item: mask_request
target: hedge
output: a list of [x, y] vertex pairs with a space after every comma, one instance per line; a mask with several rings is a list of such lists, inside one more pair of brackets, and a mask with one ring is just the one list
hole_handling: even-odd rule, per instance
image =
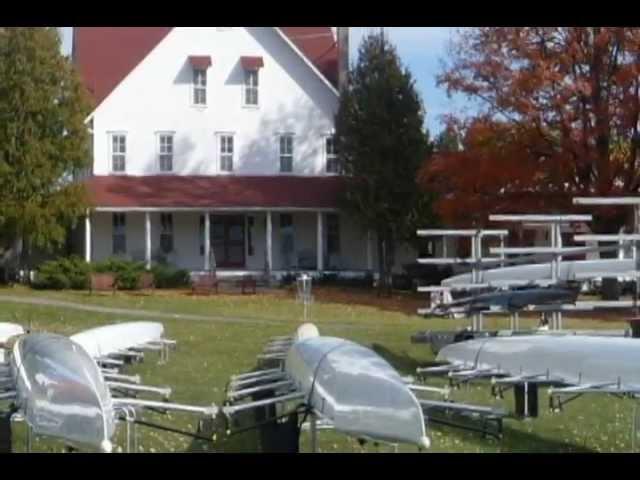
[[[81, 257], [73, 256], [65, 258], [63, 257], [45, 262], [38, 268], [36, 278], [32, 285], [36, 289], [50, 289], [54, 290], [71, 289], [83, 290], [89, 288], [89, 276], [91, 272], [102, 273], [114, 273], [118, 289], [127, 290], [133, 290], [137, 289], [140, 276], [145, 270], [145, 263], [112, 258], [99, 262], [88, 264]], [[178, 288], [190, 285], [190, 277], [188, 271], [165, 265], [159, 264], [152, 267], [156, 288]]]

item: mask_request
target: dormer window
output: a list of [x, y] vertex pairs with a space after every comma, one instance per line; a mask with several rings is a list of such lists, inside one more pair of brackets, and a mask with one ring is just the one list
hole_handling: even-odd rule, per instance
[[207, 83], [206, 70], [203, 70], [194, 68], [193, 73], [194, 77], [193, 90], [193, 105], [206, 105], [207, 101], [206, 88]]
[[193, 70], [193, 95], [192, 100], [194, 105], [199, 106], [205, 106], [207, 103], [207, 71], [211, 64], [211, 57], [207, 56], [190, 56], [189, 61]]
[[264, 65], [262, 57], [241, 57], [241, 63], [244, 70], [243, 106], [256, 107], [259, 105], [259, 71]]

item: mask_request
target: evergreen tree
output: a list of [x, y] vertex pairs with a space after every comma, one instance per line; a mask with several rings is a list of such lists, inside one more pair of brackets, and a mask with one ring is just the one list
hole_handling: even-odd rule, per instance
[[89, 112], [89, 103], [78, 76], [70, 60], [61, 54], [59, 33], [55, 27], [0, 28], [0, 246], [4, 265], [11, 259], [19, 261], [24, 246], [47, 249], [63, 245], [68, 229], [87, 208], [85, 193], [82, 186], [72, 182], [73, 174], [85, 168], [90, 158], [88, 131], [84, 122]]
[[336, 143], [342, 168], [348, 183], [343, 200], [343, 207], [362, 223], [364, 227], [376, 233], [380, 282], [381, 289], [388, 287], [396, 247], [400, 242], [415, 241], [416, 227], [429, 225], [431, 197], [419, 189], [417, 182], [418, 170], [430, 151], [428, 135], [425, 131], [423, 106], [410, 72], [402, 66], [395, 49], [381, 33], [374, 33], [365, 38], [359, 48], [358, 61], [350, 73], [349, 86], [342, 92], [336, 120]]

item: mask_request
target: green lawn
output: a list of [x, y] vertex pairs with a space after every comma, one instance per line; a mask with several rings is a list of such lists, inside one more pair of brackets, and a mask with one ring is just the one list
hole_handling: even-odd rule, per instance
[[[256, 356], [271, 336], [291, 334], [301, 322], [302, 306], [283, 293], [252, 296], [226, 295], [207, 297], [156, 294], [151, 296], [119, 294], [90, 296], [82, 292], [36, 292], [21, 288], [0, 289], [0, 295], [31, 296], [105, 306], [208, 316], [212, 320], [162, 319], [168, 337], [179, 341], [167, 365], [158, 365], [154, 354], [148, 354], [144, 363], [131, 367], [130, 371], [142, 374], [145, 384], [172, 386], [174, 401], [197, 404], [221, 403], [228, 376], [254, 368]], [[611, 397], [585, 396], [569, 404], [561, 415], [547, 412], [546, 393], [541, 392], [541, 418], [534, 420], [506, 419], [503, 440], [484, 439], [478, 434], [435, 426], [429, 427], [433, 452], [543, 452], [586, 451], [620, 452], [630, 451], [633, 404], [628, 400], [618, 400]], [[354, 304], [316, 303], [311, 308], [311, 318], [323, 334], [347, 338], [375, 349], [404, 374], [413, 374], [416, 367], [434, 360], [429, 347], [410, 344], [410, 336], [417, 331], [433, 328], [453, 328], [468, 324], [465, 320], [428, 319]], [[84, 312], [65, 308], [25, 305], [0, 301], [0, 322], [16, 321], [32, 329], [71, 334], [93, 326], [128, 320], [136, 320], [135, 316]], [[141, 449], [148, 452], [174, 452], [212, 449], [216, 451], [260, 451], [259, 439], [254, 431], [228, 437], [222, 427], [212, 445], [182, 436], [138, 427]], [[377, 451], [373, 446], [360, 447], [356, 441], [330, 431], [319, 433], [319, 450], [328, 452]], [[475, 384], [452, 393], [455, 399], [513, 408], [512, 398], [508, 395], [504, 401], [493, 400], [486, 385]], [[194, 417], [173, 414], [166, 416], [148, 413], [144, 419], [180, 428], [195, 430]], [[624, 322], [566, 319], [565, 326], [587, 328], [623, 328]], [[41, 451], [60, 450], [61, 444], [39, 438], [33, 449]], [[23, 426], [18, 425], [14, 435], [15, 451], [24, 450]], [[507, 319], [489, 319], [485, 321], [485, 328], [507, 327]], [[304, 435], [301, 449], [308, 450], [308, 437]], [[411, 447], [401, 447], [401, 451], [416, 451]]]

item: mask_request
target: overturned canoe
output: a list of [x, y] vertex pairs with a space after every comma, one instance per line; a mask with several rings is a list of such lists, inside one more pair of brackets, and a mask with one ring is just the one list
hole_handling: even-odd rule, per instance
[[449, 345], [441, 349], [436, 359], [471, 370], [493, 369], [512, 375], [534, 376], [547, 374], [567, 384], [617, 384], [619, 388], [632, 390], [640, 387], [640, 343], [637, 339], [616, 337], [564, 335], [525, 335], [487, 338], [466, 341]]
[[11, 367], [16, 386], [16, 404], [23, 412], [27, 422], [35, 434], [54, 437], [84, 447], [88, 447], [107, 452], [112, 450], [111, 438], [115, 429], [115, 423], [111, 395], [95, 362], [81, 346], [64, 336], [45, 333], [23, 335], [16, 338], [12, 348]]
[[[24, 330], [22, 326], [17, 324], [11, 323], [0, 323], [0, 345], [7, 341], [10, 338], [17, 335], [23, 334]], [[0, 346], [0, 363], [5, 362], [6, 354], [5, 349]]]
[[[629, 276], [635, 269], [635, 261], [630, 259], [607, 259], [603, 260], [588, 260], [564, 261], [559, 264], [558, 280], [563, 281], [583, 280], [603, 276]], [[533, 282], [552, 278], [552, 263], [539, 263], [484, 270], [479, 273], [478, 283], [505, 282], [514, 281], [523, 282]], [[444, 286], [452, 286], [472, 283], [472, 273], [465, 273], [447, 278], [440, 283]]]
[[337, 431], [359, 438], [397, 443], [407, 443], [427, 448], [429, 444], [422, 409], [417, 399], [397, 372], [385, 360], [369, 349], [344, 339], [317, 336], [300, 340], [294, 343], [289, 350], [285, 362], [285, 370], [296, 385], [297, 390], [305, 392], [308, 406], [312, 407], [319, 415], [329, 420]]
[[153, 322], [124, 322], [126, 323], [113, 324], [90, 329], [71, 336], [70, 339], [79, 344], [94, 358], [106, 356], [117, 353], [121, 351], [143, 345], [150, 342], [161, 340], [165, 329], [161, 323]]

